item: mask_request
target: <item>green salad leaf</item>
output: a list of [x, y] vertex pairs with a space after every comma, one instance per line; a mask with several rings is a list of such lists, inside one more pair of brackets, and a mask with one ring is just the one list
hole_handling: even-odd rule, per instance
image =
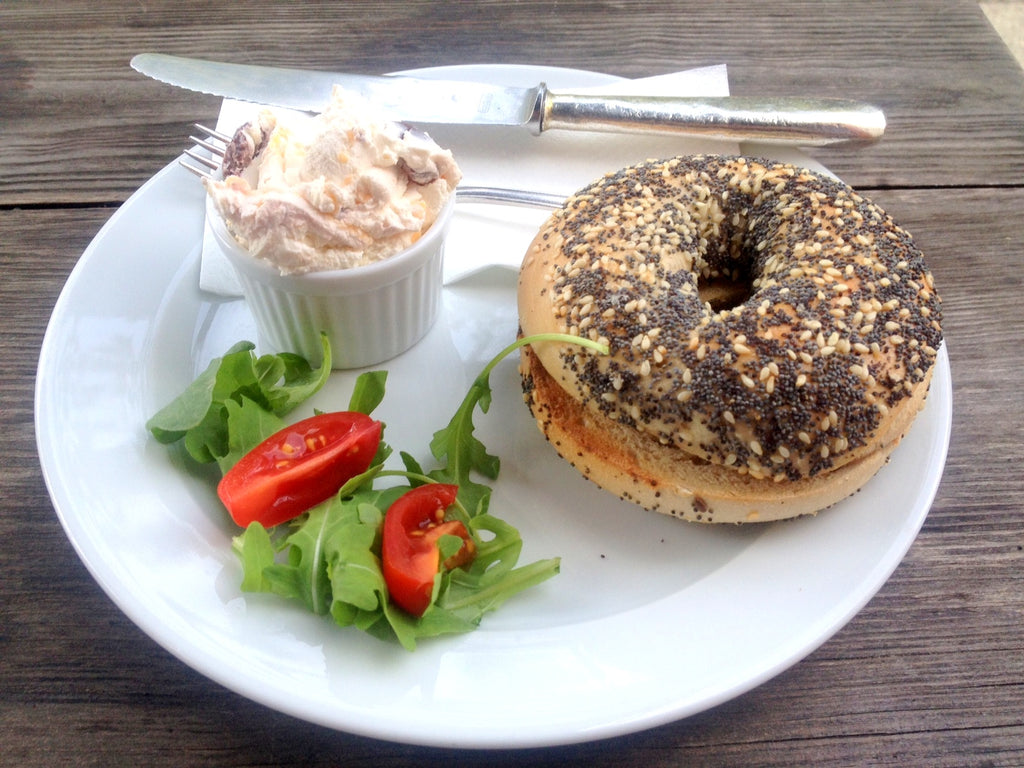
[[[323, 387], [331, 372], [331, 350], [327, 336], [322, 334], [323, 363], [314, 370], [305, 359], [292, 353], [256, 356], [253, 343], [244, 341], [232, 346], [224, 356], [216, 359], [176, 398], [151, 417], [145, 426], [160, 443], [170, 444], [182, 440], [189, 455], [199, 463], [219, 462], [223, 472], [260, 441], [252, 441], [257, 434], [267, 437], [282, 426], [280, 419]], [[250, 418], [263, 422], [260, 426], [244, 423]]]

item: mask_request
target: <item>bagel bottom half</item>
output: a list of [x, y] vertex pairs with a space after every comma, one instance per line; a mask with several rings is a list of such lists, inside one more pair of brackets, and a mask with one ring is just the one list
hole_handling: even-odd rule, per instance
[[905, 404], [903, 421], [871, 454], [822, 475], [786, 482], [752, 478], [727, 467], [701, 460], [671, 445], [663, 445], [632, 428], [586, 408], [562, 389], [527, 346], [521, 349], [520, 370], [523, 379], [524, 397], [542, 433], [560, 455], [587, 479], [624, 500], [633, 502], [647, 509], [694, 522], [715, 523], [767, 522], [818, 513], [858, 491], [885, 463], [924, 404], [929, 382], [918, 388], [916, 395]]

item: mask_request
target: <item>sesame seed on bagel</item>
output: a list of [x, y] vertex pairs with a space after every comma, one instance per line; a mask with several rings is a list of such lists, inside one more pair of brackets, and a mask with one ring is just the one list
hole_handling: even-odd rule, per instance
[[[819, 511], [855, 491], [880, 467], [922, 408], [942, 338], [940, 301], [923, 257], [910, 236], [876, 205], [840, 181], [807, 169], [760, 159], [726, 156], [694, 156], [651, 161], [610, 173], [577, 192], [544, 223], [525, 256], [518, 286], [522, 333], [562, 332], [608, 343], [606, 357], [566, 344], [540, 343], [524, 353], [522, 365], [527, 403], [558, 451], [598, 484], [643, 506], [697, 521], [771, 520]], [[614, 444], [583, 433], [615, 434]]]

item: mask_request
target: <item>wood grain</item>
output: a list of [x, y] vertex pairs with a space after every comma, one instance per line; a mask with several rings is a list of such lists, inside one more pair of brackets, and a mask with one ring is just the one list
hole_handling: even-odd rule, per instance
[[[373, 765], [556, 766], [569, 762], [597, 766], [1018, 766], [1024, 764], [1024, 486], [1019, 479], [1024, 453], [1022, 366], [1016, 351], [1024, 253], [1024, 80], [973, 2], [724, 3], [648, 2], [306, 3], [230, 4], [64, 0], [58, 14], [47, 3], [0, 3], [0, 415], [0, 765], [165, 766]], [[35, 449], [33, 396], [38, 352], [53, 305], [82, 251], [121, 201], [177, 154], [190, 121], [214, 116], [219, 100], [170, 89], [137, 76], [126, 66], [131, 54], [148, 49], [221, 58], [376, 72], [443, 63], [539, 61], [634, 76], [727, 61], [735, 93], [817, 93], [879, 100], [891, 117], [886, 140], [870, 148], [818, 151], [822, 161], [869, 194], [915, 235], [934, 271], [941, 296], [954, 391], [953, 433], [946, 468], [931, 512], [907, 556], [876, 597], [845, 627], [805, 660], [746, 694], [691, 718], [609, 741], [543, 750], [460, 752], [379, 742], [321, 728], [249, 702], [193, 671], [142, 633], [107, 597], [77, 557], [48, 498]]]
[[0, 148], [0, 178], [4, 179], [3, 201], [12, 204], [53, 204], [56, 189], [65, 203], [121, 201], [181, 150], [191, 122], [215, 116], [220, 100], [147, 80], [127, 66], [134, 53], [150, 50], [235, 61], [377, 73], [453, 62], [541, 63], [640, 76], [723, 62], [729, 64], [734, 93], [840, 96], [876, 102], [890, 120], [885, 141], [868, 149], [819, 151], [829, 166], [857, 187], [881, 187], [1016, 184], [1024, 159], [1024, 78], [1004, 46], [994, 43], [992, 30], [975, 3], [929, 3], [930, 13], [921, 13], [916, 3], [854, 2], [842, 7], [790, 0], [780, 4], [717, 3], [685, 8], [673, 2], [630, 3], [476, 2], [468, 14], [460, 4], [355, 2], [293, 4], [243, 17], [235, 4], [169, 3], [114, 4], [63, 1], [59, 22], [46, 4], [10, 1], [3, 6], [4, 33], [0, 72], [10, 86], [0, 90], [5, 139]]

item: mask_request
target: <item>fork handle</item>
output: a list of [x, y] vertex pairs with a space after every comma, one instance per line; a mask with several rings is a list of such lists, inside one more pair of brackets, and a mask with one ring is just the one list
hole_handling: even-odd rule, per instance
[[519, 206], [551, 209], [560, 207], [565, 201], [565, 197], [554, 194], [504, 188], [463, 186], [456, 187], [456, 200], [464, 202], [485, 202], [515, 205]]

